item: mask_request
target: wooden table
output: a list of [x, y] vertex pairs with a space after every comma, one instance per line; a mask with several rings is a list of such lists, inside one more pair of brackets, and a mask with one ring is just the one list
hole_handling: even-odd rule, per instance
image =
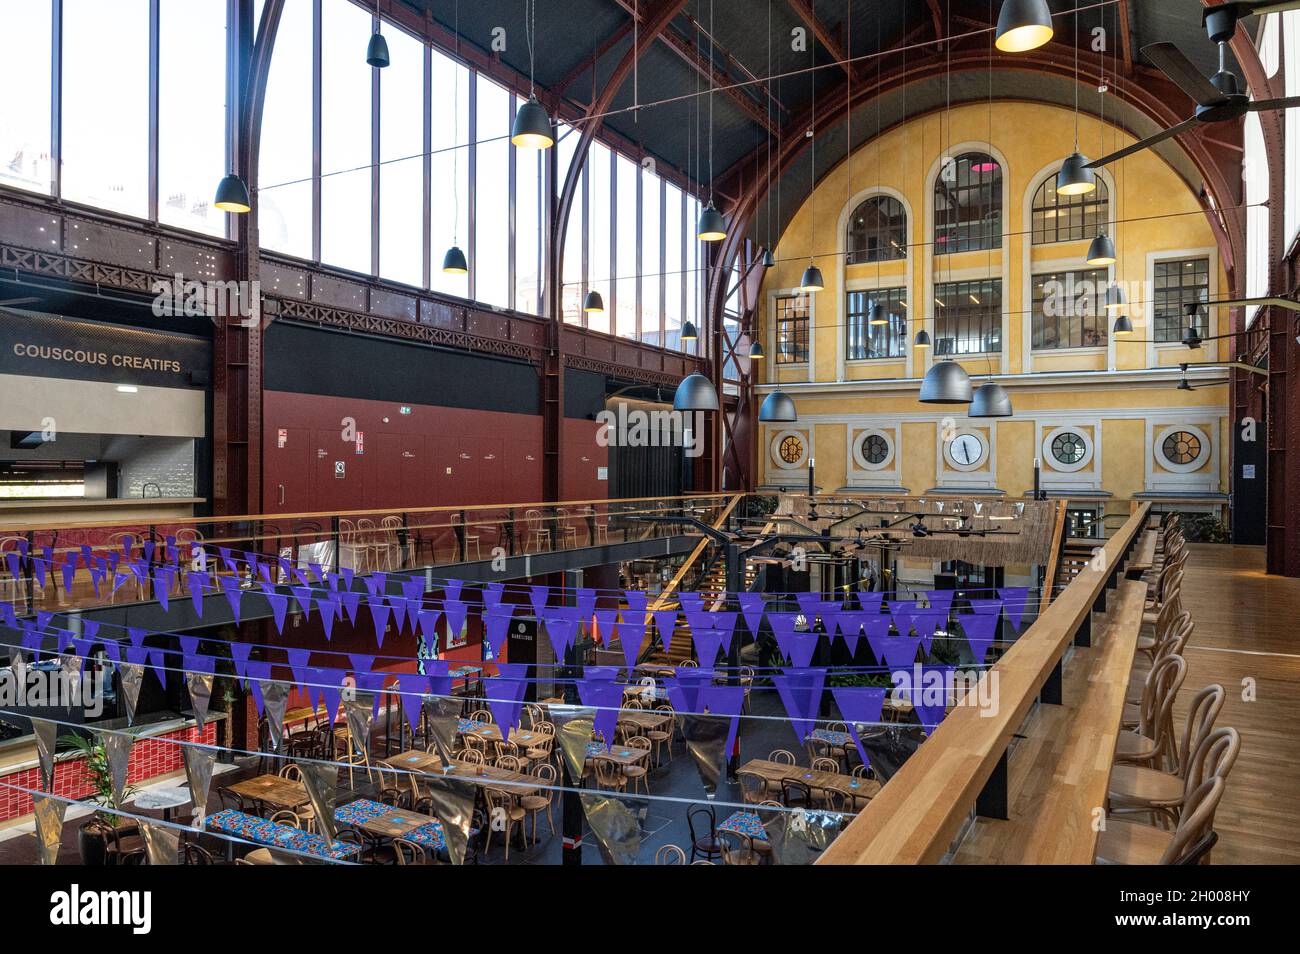
[[[483, 723], [470, 720], [458, 720], [458, 731], [462, 734], [473, 734], [490, 742], [499, 742], [504, 740], [500, 727], [494, 723]], [[524, 730], [516, 729], [510, 733], [509, 740], [525, 748], [534, 748], [552, 741], [554, 737], [551, 734], [534, 730]]]
[[437, 754], [419, 750], [408, 750], [385, 760], [395, 769], [427, 774], [448, 775], [464, 778], [472, 778], [484, 783], [497, 782], [510, 783], [503, 788], [514, 795], [521, 796], [532, 794], [540, 788], [540, 782], [536, 777], [523, 773], [519, 773], [489, 765], [454, 760], [451, 772], [443, 772], [441, 759]]
[[335, 809], [335, 821], [363, 830], [380, 837], [406, 840], [436, 851], [444, 848], [446, 843], [443, 830], [439, 821], [426, 815], [366, 799], [360, 799]]
[[1153, 567], [1156, 547], [1156, 530], [1148, 530], [1143, 533], [1135, 547], [1132, 557], [1125, 569], [1125, 574], [1130, 578], [1138, 578]]
[[302, 783], [273, 775], [263, 775], [231, 784], [227, 788], [244, 798], [263, 803], [277, 810], [284, 809], [292, 810], [309, 803], [310, 799]]
[[630, 709], [620, 711], [617, 722], [635, 724], [639, 729], [647, 731], [655, 730], [672, 721], [674, 714], [669, 712]]
[[651, 750], [640, 749], [616, 744], [607, 750], [600, 742], [589, 742], [587, 746], [587, 761], [589, 765], [595, 758], [606, 758], [615, 762], [624, 768], [636, 765], [651, 755]]
[[815, 771], [806, 766], [793, 765], [757, 759], [745, 763], [738, 771], [742, 773], [751, 773], [778, 787], [784, 779], [801, 781], [814, 790], [835, 791], [851, 798], [871, 799], [880, 789], [880, 782], [832, 772]]

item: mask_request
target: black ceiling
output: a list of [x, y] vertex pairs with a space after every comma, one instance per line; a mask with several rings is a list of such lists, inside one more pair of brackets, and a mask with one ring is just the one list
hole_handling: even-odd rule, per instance
[[[628, 111], [609, 116], [605, 124], [652, 155], [701, 182], [709, 179], [706, 133], [710, 98], [713, 112], [713, 168], [719, 174], [763, 143], [767, 134], [754, 112], [770, 113], [776, 125], [806, 113], [815, 92], [822, 96], [842, 82], [844, 74], [824, 44], [808, 36], [813, 52], [791, 52], [792, 29], [806, 25], [796, 11], [800, 0], [690, 0], [670, 25], [679, 42], [657, 41], [641, 59], [636, 77], [638, 102], [652, 104], [632, 113], [633, 83], [630, 77], [616, 96], [612, 109]], [[552, 91], [569, 78], [564, 97], [577, 106], [586, 106], [633, 42], [629, 34], [602, 51], [594, 72], [586, 66], [602, 45], [630, 24], [635, 2], [643, 17], [656, 6], [655, 0], [541, 0], [536, 6], [536, 82]], [[856, 57], [869, 57], [878, 50], [897, 50], [903, 37], [913, 32], [913, 43], [928, 43], [935, 38], [932, 8], [928, 0], [803, 0], [832, 36]], [[524, 0], [398, 0], [452, 30], [458, 20], [462, 41], [489, 52], [495, 28], [505, 28], [506, 49], [498, 54], [503, 65], [526, 75], [529, 69]], [[1207, 75], [1217, 70], [1217, 53], [1200, 24], [1201, 0], [1127, 0], [1132, 47], [1139, 61], [1141, 46], [1160, 40], [1173, 41]], [[1001, 0], [937, 0], [942, 29], [948, 34], [961, 35], [994, 18]], [[1039, 73], [1005, 71], [996, 85], [1000, 96], [1070, 100], [1060, 83], [1044, 84]], [[734, 83], [749, 83], [743, 94], [751, 97], [755, 110], [747, 111], [726, 94], [695, 95], [709, 85], [689, 60], [708, 60], [710, 49], [717, 69]], [[1113, 3], [1080, 12], [1078, 28], [1083, 57], [1090, 56], [1091, 30], [1101, 23], [1113, 28], [1122, 5]], [[908, 113], [934, 107], [922, 92], [908, 97]], [[1054, 13], [1090, 5], [1084, 0], [1049, 0]], [[1074, 31], [1069, 17], [1057, 17], [1057, 38], [1069, 40]], [[1141, 134], [1155, 129], [1130, 110], [1130, 130]], [[874, 59], [859, 62], [860, 76], [874, 74]], [[751, 80], [773, 76], [765, 88]], [[814, 56], [819, 69], [808, 71]], [[1172, 145], [1167, 154], [1182, 153]]]

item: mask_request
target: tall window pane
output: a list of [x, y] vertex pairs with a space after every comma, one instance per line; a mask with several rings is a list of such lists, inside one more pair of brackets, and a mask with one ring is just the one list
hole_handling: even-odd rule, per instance
[[312, 83], [313, 0], [285, 0], [272, 58], [262, 119], [257, 196], [260, 240], [263, 247], [300, 258], [312, 257]]
[[602, 313], [587, 313], [588, 327], [605, 332], [610, 331], [611, 283], [611, 257], [610, 252], [611, 218], [611, 152], [603, 146], [593, 142], [589, 152], [588, 165], [588, 287], [601, 295], [607, 309]]
[[[540, 240], [543, 161], [547, 154], [544, 150], [516, 149], [514, 153], [516, 166], [515, 225], [515, 309], [535, 315], [539, 311], [540, 279]], [[527, 101], [516, 97], [516, 110]]]
[[905, 356], [903, 345], [906, 334], [906, 289], [902, 287], [852, 291], [846, 294], [846, 357], [850, 360], [874, 358], [896, 358]]
[[[685, 278], [687, 285], [685, 319], [695, 323], [698, 335], [704, 332], [700, 327], [703, 283], [703, 244], [696, 237], [696, 227], [702, 208], [700, 200], [689, 196], [686, 207], [686, 271]], [[700, 354], [698, 342], [681, 342], [682, 350], [692, 353]]]
[[879, 195], [867, 198], [855, 209], [848, 222], [847, 249], [846, 264], [854, 264], [905, 259], [907, 255], [907, 224], [905, 208], [899, 200], [891, 196]]
[[683, 219], [682, 215], [683, 197], [681, 190], [670, 183], [665, 183], [664, 218], [665, 247], [663, 264], [664, 278], [664, 314], [665, 332], [664, 347], [676, 349], [680, 348], [680, 330], [682, 321], [684, 285], [683, 264]]
[[213, 206], [214, 189], [226, 171], [226, 49], [227, 3], [223, 0], [162, 0], [160, 5], [159, 148], [159, 220], [164, 223], [213, 235], [225, 236], [225, 214]]
[[935, 181], [935, 255], [986, 249], [1000, 248], [1002, 243], [1002, 172], [1000, 164], [990, 156], [980, 153], [967, 153], [945, 161]]
[[[63, 146], [62, 190], [63, 198], [138, 217], [148, 216], [149, 114], [149, 0], [123, 0], [109, 4], [99, 0], [65, 0], [63, 22], [62, 142]], [[23, 89], [33, 82], [29, 76], [18, 88]], [[16, 93], [12, 88], [6, 92], [6, 101]]]
[[776, 363], [781, 364], [807, 363], [809, 356], [809, 332], [810, 304], [808, 294], [801, 293], [796, 295], [784, 295], [776, 298], [775, 328], [777, 344]]
[[1182, 339], [1185, 329], [1193, 324], [1202, 337], [1208, 335], [1208, 319], [1205, 308], [1199, 308], [1193, 321], [1188, 320], [1183, 307], [1192, 302], [1202, 303], [1208, 300], [1209, 262], [1207, 258], [1156, 262], [1154, 266], [1153, 313], [1154, 340], [1164, 342], [1176, 342]]
[[1055, 176], [1051, 175], [1038, 187], [1032, 201], [1032, 241], [1035, 245], [1048, 243], [1089, 239], [1107, 228], [1109, 201], [1108, 188], [1104, 180], [1098, 176], [1094, 191], [1081, 195], [1062, 195], [1057, 192]]
[[51, 88], [48, 79], [51, 73], [51, 0], [28, 0], [28, 2], [0, 4], [0, 90], [22, 91], [22, 95], [7, 94], [0, 115], [0, 184], [48, 194], [51, 187]]
[[992, 353], [1001, 352], [1002, 298], [1001, 281], [996, 279], [942, 283], [936, 286], [936, 328], [935, 353], [939, 355]]
[[[573, 197], [566, 226], [563, 260], [562, 314], [565, 322], [581, 325], [583, 321], [582, 303], [584, 292], [583, 257], [583, 239], [585, 219], [585, 190], [583, 180], [579, 178]], [[560, 170], [556, 187], [557, 191], [561, 188], [576, 151], [578, 133], [571, 127], [562, 124], [558, 144], [557, 164]]]
[[1032, 344], [1034, 349], [1053, 349], [1103, 347], [1107, 343], [1106, 313], [1104, 300], [1109, 278], [1109, 272], [1103, 268], [1034, 275], [1032, 281]]
[[468, 297], [468, 276], [443, 272], [442, 267], [446, 251], [455, 244], [466, 251], [468, 246], [469, 118], [468, 110], [470, 74], [468, 70], [435, 49], [432, 53], [432, 88], [435, 92], [431, 108], [432, 155], [431, 160], [432, 178], [430, 243], [431, 247], [431, 289], [461, 297]]
[[617, 335], [624, 337], [636, 337], [638, 316], [637, 295], [637, 276], [638, 272], [637, 249], [639, 244], [638, 201], [639, 167], [633, 161], [617, 155], [616, 162], [617, 188], [617, 240], [615, 248], [617, 283], [616, 291], [617, 313]]
[[386, 28], [384, 32], [390, 53], [390, 66], [380, 71], [380, 275], [415, 286], [423, 285], [423, 114], [424, 46], [420, 41], [395, 28]]
[[372, 68], [365, 63], [364, 52], [372, 31], [372, 18], [366, 11], [346, 0], [324, 0], [322, 8], [322, 61], [326, 66], [322, 73], [321, 228], [321, 258], [324, 263], [368, 274], [372, 269], [371, 240], [371, 176]]
[[660, 342], [660, 286], [662, 275], [662, 267], [660, 258], [661, 228], [661, 180], [646, 170], [642, 170], [641, 288], [641, 329], [640, 338], [643, 342], [658, 346]]
[[509, 143], [511, 96], [507, 91], [481, 75], [476, 76], [477, 108], [475, 190], [475, 251], [471, 261], [474, 277], [474, 298], [483, 303], [504, 307], [509, 304]]

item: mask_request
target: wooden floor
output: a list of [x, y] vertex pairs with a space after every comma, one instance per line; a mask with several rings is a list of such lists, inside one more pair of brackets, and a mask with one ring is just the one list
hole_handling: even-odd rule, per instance
[[[1197, 625], [1185, 653], [1189, 672], [1174, 713], [1180, 733], [1186, 706], [1201, 687], [1217, 681], [1227, 689], [1227, 699], [1217, 725], [1237, 727], [1242, 737], [1242, 752], [1228, 782], [1215, 822], [1220, 838], [1211, 860], [1216, 864], [1294, 864], [1300, 862], [1300, 580], [1265, 575], [1263, 548], [1192, 544], [1183, 590], [1184, 603]], [[1042, 706], [1028, 720], [1009, 764], [1010, 814], [1021, 823], [978, 821], [965, 837], [953, 860], [958, 863], [1002, 863], [1020, 858], [1038, 826], [1024, 821], [1043, 813], [1041, 784], [1050, 784], [1053, 771], [1042, 772], [1043, 766], [1059, 765], [1052, 755], [1068, 736], [1064, 707]], [[1082, 666], [1066, 664], [1065, 698], [1083, 691], [1088, 675]]]

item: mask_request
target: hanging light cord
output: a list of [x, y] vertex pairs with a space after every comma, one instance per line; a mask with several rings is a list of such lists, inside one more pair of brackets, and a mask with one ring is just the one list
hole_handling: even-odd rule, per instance
[[1078, 153], [1079, 141], [1079, 44], [1078, 21], [1078, 11], [1076, 10], [1073, 17], [1074, 75], [1074, 152]]
[[535, 22], [536, 0], [525, 0], [526, 7], [525, 12], [526, 37], [529, 56], [529, 68], [530, 98], [535, 98], [535, 81], [534, 77], [535, 69], [534, 53], [535, 41]]
[[[458, 170], [460, 149], [456, 148], [453, 152], [453, 245], [456, 248], [459, 244], [458, 228], [459, 224], [459, 179]], [[453, 95], [454, 109], [453, 124], [453, 137], [459, 137], [459, 79], [461, 67], [456, 63], [454, 68]], [[454, 16], [453, 43], [456, 54], [459, 58], [459, 0], [454, 3]]]

